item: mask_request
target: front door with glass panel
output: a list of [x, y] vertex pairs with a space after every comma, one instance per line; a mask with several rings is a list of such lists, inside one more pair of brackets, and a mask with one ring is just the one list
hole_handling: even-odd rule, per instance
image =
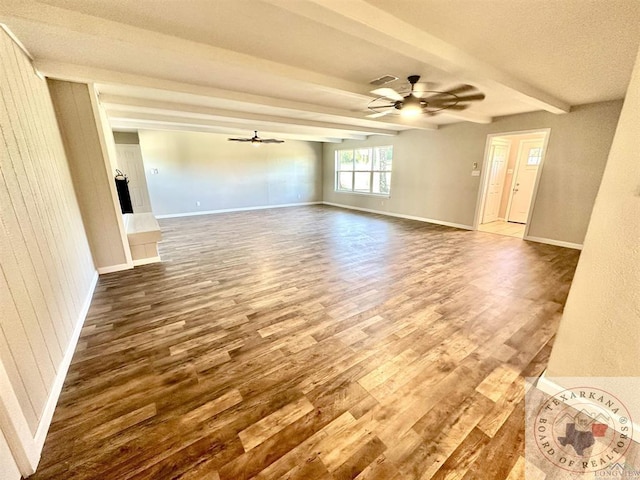
[[521, 142], [517, 168], [512, 190], [510, 206], [508, 214], [508, 222], [526, 223], [528, 218], [534, 188], [538, 169], [542, 159], [543, 139], [536, 139], [534, 140], [524, 140]]

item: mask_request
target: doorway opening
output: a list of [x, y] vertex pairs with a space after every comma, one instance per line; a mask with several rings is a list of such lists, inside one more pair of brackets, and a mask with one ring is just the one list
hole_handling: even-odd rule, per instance
[[550, 129], [535, 130], [488, 135], [480, 190], [474, 225], [476, 230], [520, 238], [526, 238], [547, 147]]

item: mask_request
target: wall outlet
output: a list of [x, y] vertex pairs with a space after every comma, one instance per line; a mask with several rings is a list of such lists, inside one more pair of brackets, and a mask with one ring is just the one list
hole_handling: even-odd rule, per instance
[[381, 206], [384, 206], [384, 202], [383, 199], [380, 203]]
[[152, 168], [151, 170], [151, 174], [158, 174], [158, 169], [156, 168]]
[[200, 201], [196, 201], [196, 206], [200, 206], [201, 204], [201, 202]]

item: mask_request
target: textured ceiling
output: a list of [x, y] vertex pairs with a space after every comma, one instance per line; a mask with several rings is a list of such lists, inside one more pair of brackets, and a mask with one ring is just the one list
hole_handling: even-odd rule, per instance
[[[320, 141], [335, 141], [377, 134], [393, 134], [408, 128], [434, 129], [439, 125], [461, 121], [490, 122], [493, 117], [538, 110], [561, 114], [577, 104], [623, 98], [640, 38], [640, 3], [636, 0], [419, 0], [225, 0], [155, 1], [93, 0], [4, 0], [0, 5], [0, 20], [22, 41], [42, 73], [56, 78], [97, 83], [114, 126], [121, 128], [177, 128], [218, 131], [255, 129]], [[419, 74], [437, 90], [470, 82], [486, 93], [486, 99], [466, 110], [411, 121], [390, 115], [377, 120], [365, 119], [366, 107], [371, 99], [369, 80], [385, 74], [401, 77], [392, 87], [402, 83], [407, 75]]]

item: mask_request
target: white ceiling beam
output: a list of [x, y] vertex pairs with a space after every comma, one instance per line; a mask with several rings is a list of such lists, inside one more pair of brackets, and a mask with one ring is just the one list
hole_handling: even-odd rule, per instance
[[337, 122], [357, 122], [357, 126], [392, 129], [399, 128], [403, 130], [409, 128], [425, 130], [437, 130], [438, 126], [425, 121], [415, 122], [396, 117], [392, 121], [364, 119], [364, 114], [331, 107], [288, 100], [186, 83], [134, 74], [119, 72], [92, 67], [44, 60], [35, 60], [34, 65], [39, 73], [47, 77], [82, 83], [97, 83], [148, 88], [172, 92], [178, 92], [192, 95], [223, 99], [247, 106], [258, 105], [280, 109], [282, 115], [286, 115], [288, 110], [317, 114], [335, 116]]
[[256, 69], [281, 78], [293, 79], [301, 83], [319, 86], [325, 91], [352, 95], [365, 101], [371, 97], [366, 86], [336, 77], [242, 53], [206, 44], [89, 15], [83, 13], [38, 2], [34, 0], [10, 0], [0, 3], [0, 19], [17, 18], [93, 37], [109, 38], [122, 44], [145, 45], [164, 52], [169, 52], [180, 57], [188, 64], [192, 58], [196, 61], [214, 61], [243, 68], [249, 71]]
[[[238, 136], [237, 129], [228, 128], [219, 126], [195, 125], [191, 125], [180, 123], [136, 120], [121, 118], [111, 118], [110, 123], [112, 130], [134, 131], [145, 130], [174, 131], [212, 133]], [[333, 143], [341, 143], [343, 139], [331, 137], [327, 137], [309, 136], [297, 134], [293, 135], [289, 134], [284, 135], [276, 132], [261, 131], [260, 136], [276, 136], [282, 139], [314, 142]]]
[[363, 0], [264, 0], [283, 9], [331, 27], [381, 47], [434, 66], [454, 75], [463, 74], [468, 77], [509, 94], [514, 98], [555, 114], [570, 112], [569, 104], [493, 66], [479, 60], [460, 49], [418, 28]]
[[[249, 72], [256, 69], [279, 78], [292, 79], [303, 85], [308, 85], [321, 90], [343, 96], [350, 96], [368, 103], [371, 99], [370, 86], [352, 82], [343, 79], [233, 51], [160, 33], [54, 6], [31, 0], [9, 0], [0, 4], [0, 20], [15, 18], [48, 26], [61, 32], [70, 31], [89, 36], [107, 37], [124, 44], [151, 46], [155, 49], [178, 56], [182, 61], [189, 61], [188, 57], [192, 57], [195, 62], [212, 61], [243, 68]], [[43, 75], [66, 80], [100, 83], [108, 81], [101, 77], [86, 76], [88, 72], [95, 73], [103, 69], [83, 67], [43, 60], [35, 60], [35, 67]], [[437, 129], [437, 125], [425, 121], [415, 122], [396, 117], [368, 121], [372, 125], [396, 125], [427, 130]], [[361, 120], [366, 113], [357, 113], [315, 105], [313, 109], [305, 109], [308, 111]], [[211, 91], [211, 96], [221, 96], [228, 99], [230, 93], [247, 98], [251, 95], [243, 92], [235, 92], [202, 86], [197, 86]], [[486, 123], [490, 122], [489, 116], [478, 118], [463, 112], [456, 112], [457, 119]], [[64, 70], [75, 67], [85, 70], [82, 78], [73, 79], [60, 72], [60, 67]], [[115, 72], [115, 79], [131, 78], [138, 75]], [[289, 101], [290, 108], [297, 109], [303, 105], [312, 105], [299, 102]], [[280, 106], [286, 102], [280, 99], [270, 99], [279, 103], [271, 106]], [[51, 72], [52, 68], [58, 68], [58, 74]], [[168, 81], [164, 83], [180, 84], [180, 82]], [[252, 95], [254, 100], [260, 96]], [[116, 82], [122, 84], [122, 80]]]
[[[126, 120], [134, 122], [139, 121], [148, 123], [205, 127], [220, 128], [224, 128], [237, 135], [240, 130], [246, 130], [251, 131], [255, 130], [268, 131], [282, 135], [290, 134], [294, 135], [296, 134], [304, 136], [306, 138], [313, 138], [317, 141], [321, 141], [325, 138], [335, 138], [331, 135], [325, 135], [321, 129], [317, 135], [302, 128], [280, 127], [276, 125], [266, 123], [261, 125], [254, 122], [244, 125], [234, 122], [214, 121], [209, 119], [197, 118], [187, 118], [180, 116], [113, 110], [107, 109], [106, 111], [109, 118], [115, 121]], [[350, 134], [344, 132], [334, 137], [357, 140], [364, 140], [368, 137], [366, 135]]]
[[398, 131], [386, 129], [356, 126], [352, 125], [323, 122], [299, 118], [292, 118], [235, 111], [198, 105], [169, 102], [140, 98], [106, 94], [99, 94], [100, 102], [108, 109], [127, 110], [145, 113], [157, 113], [171, 115], [183, 115], [188, 118], [235, 119], [265, 123], [272, 123], [280, 125], [289, 125], [311, 127], [327, 130], [336, 130], [340, 132], [339, 137], [345, 133], [359, 135], [379, 135], [396, 136]]

